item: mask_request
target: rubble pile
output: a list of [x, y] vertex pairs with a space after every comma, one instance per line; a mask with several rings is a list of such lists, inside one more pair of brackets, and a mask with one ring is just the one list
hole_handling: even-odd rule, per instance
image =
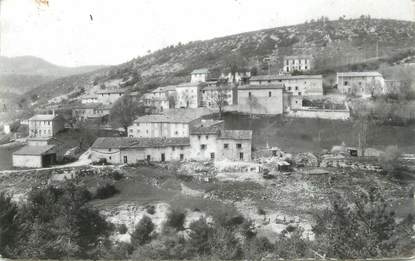
[[317, 156], [316, 157], [313, 153], [307, 152], [305, 153], [300, 153], [294, 156], [293, 160], [297, 166], [302, 167], [318, 167], [318, 163], [319, 163]]
[[354, 159], [349, 158], [339, 155], [335, 156], [329, 155], [324, 155], [321, 161], [320, 166], [324, 168], [337, 168], [354, 169], [372, 171], [381, 172], [382, 168], [379, 166], [373, 163], [353, 160]]

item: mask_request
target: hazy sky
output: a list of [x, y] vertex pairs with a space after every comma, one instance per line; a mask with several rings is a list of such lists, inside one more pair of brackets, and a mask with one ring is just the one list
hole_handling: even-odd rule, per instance
[[369, 14], [373, 17], [414, 20], [414, 12], [410, 0], [173, 0], [49, 0], [49, 5], [38, 4], [39, 0], [1, 0], [0, 26], [1, 38], [1, 55], [12, 56], [31, 55], [41, 57], [56, 64], [70, 66], [93, 64], [118, 64], [144, 54], [149, 50], [154, 50], [180, 42], [185, 43], [192, 40], [201, 40], [243, 32], [267, 28], [300, 23], [323, 15], [335, 20], [342, 15], [349, 17], [357, 17], [363, 14]]

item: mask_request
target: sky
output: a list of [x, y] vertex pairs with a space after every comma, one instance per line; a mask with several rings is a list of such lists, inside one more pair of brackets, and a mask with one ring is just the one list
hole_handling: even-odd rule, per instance
[[388, 18], [404, 20], [415, 20], [415, 0], [242, 0], [0, 0], [0, 54], [4, 56], [17, 56], [30, 55], [40, 57], [55, 64], [67, 66], [118, 64], [167, 46], [181, 42], [185, 43], [196, 40], [204, 40], [244, 32], [301, 23], [307, 20], [324, 16], [335, 19], [345, 14], [347, 18], [356, 18], [365, 13], [375, 18]]

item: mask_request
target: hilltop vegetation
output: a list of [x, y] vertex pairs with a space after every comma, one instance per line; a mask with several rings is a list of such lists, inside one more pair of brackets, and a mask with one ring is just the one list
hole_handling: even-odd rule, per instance
[[29, 97], [36, 93], [45, 101], [55, 96], [70, 92], [82, 87], [86, 89], [95, 85], [108, 85], [111, 81], [120, 80], [122, 87], [130, 87], [142, 91], [161, 85], [173, 84], [186, 81], [189, 74], [194, 68], [209, 68], [215, 77], [222, 71], [251, 70], [260, 73], [267, 73], [269, 64], [264, 63], [264, 58], [272, 55], [271, 71], [276, 72], [281, 68], [283, 56], [288, 55], [305, 53], [315, 55], [317, 69], [321, 70], [353, 64], [372, 62], [381, 59], [387, 62], [392, 58], [401, 55], [398, 59], [404, 59], [401, 54], [409, 57], [414, 48], [415, 32], [415, 22], [378, 19], [363, 17], [359, 19], [330, 21], [325, 18], [298, 25], [289, 26], [244, 33], [203, 41], [198, 41], [182, 44], [173, 45], [144, 56], [135, 58], [123, 64], [104, 69], [98, 72], [64, 78], [41, 85], [28, 93]]

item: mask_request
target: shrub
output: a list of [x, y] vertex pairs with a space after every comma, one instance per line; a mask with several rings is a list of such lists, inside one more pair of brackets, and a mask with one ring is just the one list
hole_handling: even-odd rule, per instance
[[183, 211], [175, 209], [174, 209], [172, 210], [171, 210], [167, 217], [166, 226], [173, 228], [179, 231], [185, 230], [184, 229], [185, 214]]
[[102, 199], [106, 199], [111, 197], [117, 193], [119, 192], [115, 187], [113, 184], [106, 183], [105, 185], [102, 185], [97, 188], [96, 194], [95, 198]]
[[153, 205], [149, 205], [147, 206], [146, 207], [146, 212], [151, 215], [154, 215], [156, 211], [155, 210], [155, 206]]
[[265, 210], [259, 207], [257, 209], [257, 213], [260, 215], [266, 215], [266, 214]]
[[124, 178], [124, 174], [120, 173], [122, 172], [116, 171], [114, 171], [109, 174], [110, 178], [114, 179], [114, 180], [118, 181]]
[[118, 232], [121, 234], [126, 234], [128, 231], [128, 229], [126, 225], [125, 224], [121, 224], [118, 228]]
[[131, 235], [131, 242], [134, 247], [141, 245], [143, 245], [151, 241], [151, 234], [153, 231], [155, 227], [150, 217], [147, 216], [143, 216], [143, 217], [136, 226], [134, 231]]

